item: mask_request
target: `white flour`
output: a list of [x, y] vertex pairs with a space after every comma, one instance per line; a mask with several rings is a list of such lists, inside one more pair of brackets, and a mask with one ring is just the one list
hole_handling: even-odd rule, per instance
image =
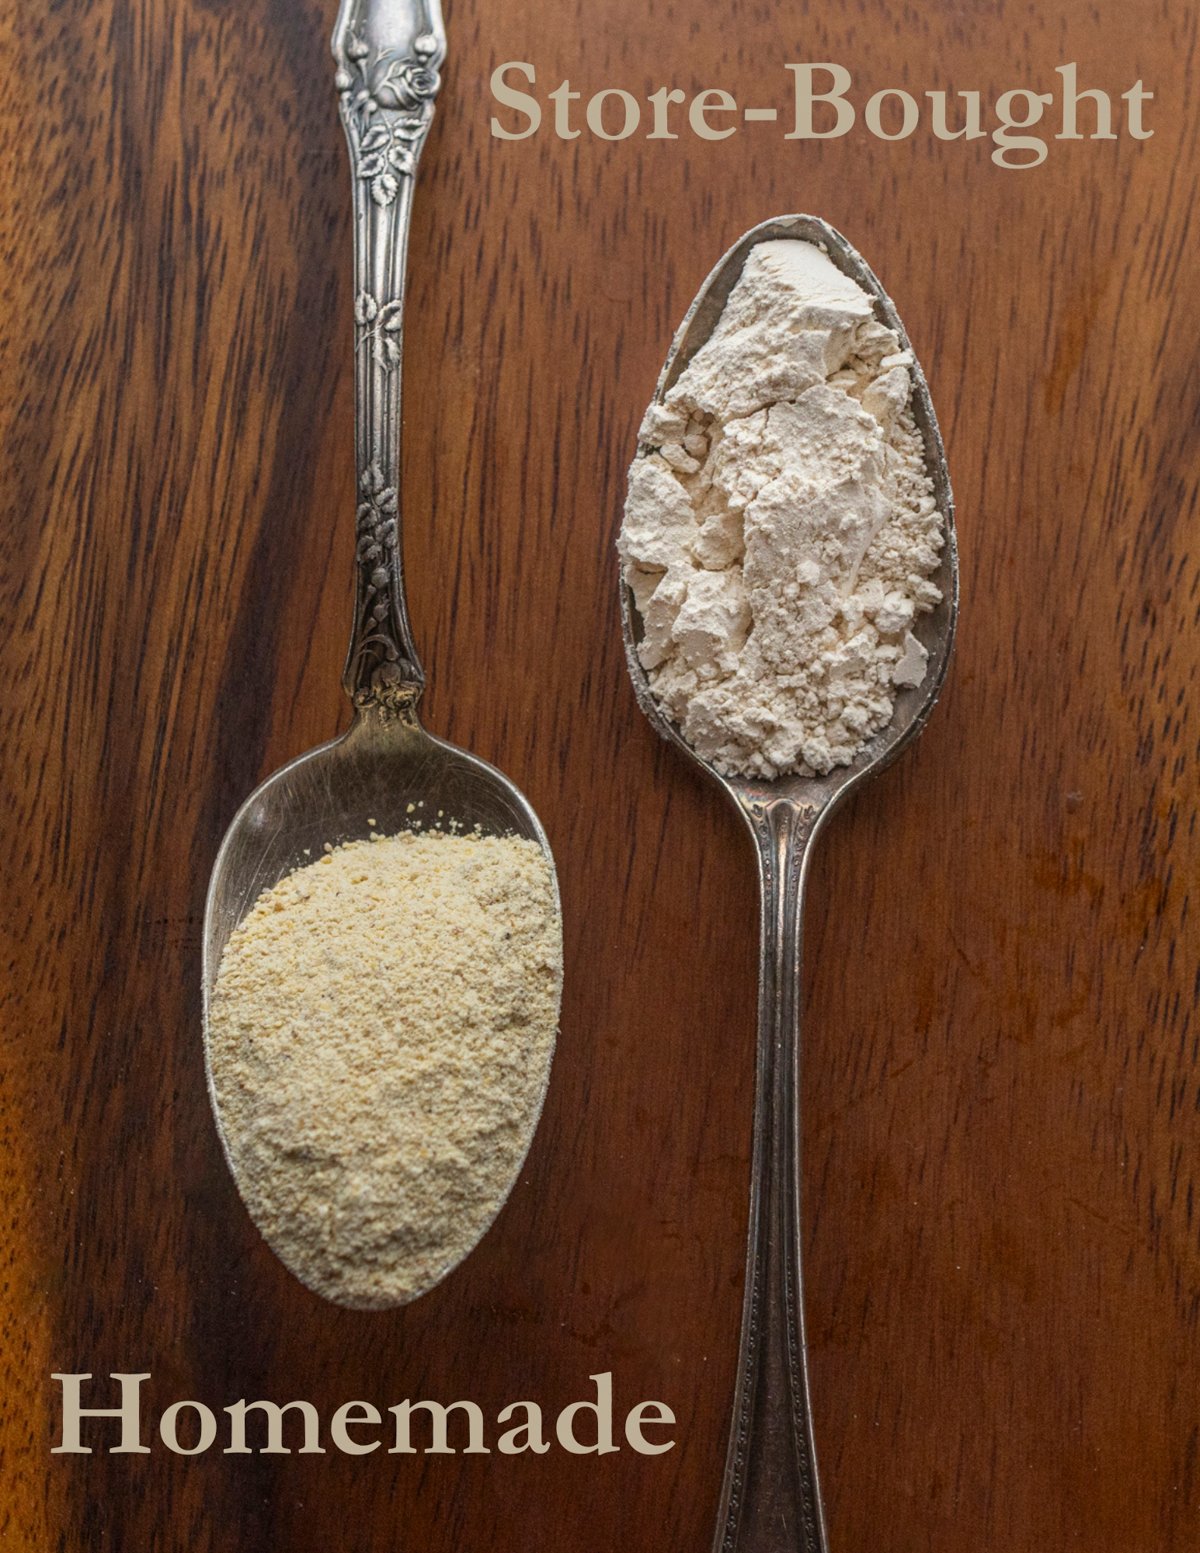
[[645, 631], [639, 653], [654, 695], [694, 749], [722, 772], [770, 778], [788, 772], [819, 775], [848, 762], [892, 716], [897, 688], [921, 683], [928, 655], [909, 629], [917, 612], [931, 609], [941, 596], [928, 577], [936, 569], [944, 531], [924, 465], [922, 441], [911, 416], [911, 361], [894, 332], [875, 320], [870, 297], [812, 243], [777, 239], [755, 245], [711, 335], [665, 398], [645, 414], [618, 547]]

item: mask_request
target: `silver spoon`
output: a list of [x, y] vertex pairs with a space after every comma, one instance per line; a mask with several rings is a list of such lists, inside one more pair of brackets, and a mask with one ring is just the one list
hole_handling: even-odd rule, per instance
[[[517, 787], [491, 765], [424, 731], [416, 710], [426, 680], [412, 639], [403, 585], [399, 508], [401, 343], [407, 240], [416, 165], [432, 119], [446, 43], [438, 0], [343, 0], [333, 38], [340, 109], [349, 147], [354, 193], [357, 502], [356, 533], [357, 590], [352, 634], [343, 680], [355, 712], [347, 733], [293, 760], [264, 781], [237, 810], [216, 858], [207, 896], [203, 951], [204, 1037], [209, 1094], [227, 1161], [237, 1178], [213, 1081], [210, 1046], [210, 1007], [221, 958], [230, 935], [261, 893], [294, 869], [320, 856], [322, 846], [454, 819], [463, 829], [532, 839], [541, 846], [553, 873], [553, 858], [537, 816]], [[397, 944], [397, 980], [403, 981], [403, 944]]]
[[[946, 542], [934, 580], [943, 600], [912, 629], [929, 653], [922, 685], [898, 693], [893, 718], [848, 765], [819, 778], [785, 777], [771, 781], [724, 777], [692, 750], [655, 700], [637, 653], [641, 626], [630, 589], [621, 582], [622, 621], [628, 665], [639, 704], [659, 734], [699, 764], [732, 799], [754, 838], [759, 863], [761, 922], [756, 1084], [747, 1261], [737, 1380], [713, 1553], [826, 1553], [827, 1541], [812, 1432], [801, 1272], [799, 1072], [801, 936], [803, 894], [810, 846], [830, 815], [851, 790], [895, 758], [921, 731], [941, 688], [951, 651], [957, 607], [958, 575], [952, 500], [943, 446], [923, 372], [913, 365], [913, 409], [938, 507], [946, 519]], [[753, 245], [771, 238], [797, 238], [824, 246], [834, 264], [874, 297], [877, 316], [911, 349], [896, 309], [865, 262], [840, 234], [818, 218], [794, 214], [765, 222], [746, 233], [711, 271], [676, 335], [657, 385], [659, 403], [699, 348], [708, 340]]]

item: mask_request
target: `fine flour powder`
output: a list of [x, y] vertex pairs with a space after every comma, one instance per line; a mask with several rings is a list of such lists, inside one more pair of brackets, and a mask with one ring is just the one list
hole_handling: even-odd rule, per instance
[[371, 1309], [406, 1302], [433, 1285], [474, 1246], [500, 1209], [520, 1168], [540, 1112], [555, 1037], [561, 981], [561, 931], [552, 872], [538, 844], [524, 839], [431, 831], [352, 841], [293, 873], [261, 897], [231, 937], [220, 965], [210, 1016], [212, 1075], [235, 1179], [255, 1221], [278, 1256], [314, 1291], [345, 1305]]
[[642, 424], [618, 548], [644, 630], [639, 652], [653, 693], [690, 745], [723, 773], [771, 778], [784, 773], [821, 774], [849, 761], [892, 717], [897, 689], [922, 682], [928, 656], [910, 626], [941, 598], [929, 575], [937, 568], [944, 530], [926, 471], [922, 440], [911, 415], [911, 359], [894, 332], [875, 319], [871, 298], [814, 243], [775, 239], [754, 246], [711, 336]]

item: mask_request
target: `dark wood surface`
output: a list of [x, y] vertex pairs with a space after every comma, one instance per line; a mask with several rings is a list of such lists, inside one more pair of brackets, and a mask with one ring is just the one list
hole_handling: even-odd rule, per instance
[[[12, 12], [0, 25], [3, 654], [4, 965], [0, 1543], [5, 1549], [497, 1553], [708, 1548], [717, 1502], [739, 1314], [752, 1082], [756, 904], [750, 845], [721, 798], [654, 737], [635, 707], [620, 653], [612, 548], [635, 428], [674, 326], [711, 263], [751, 223], [796, 208], [826, 216], [859, 246], [894, 295], [924, 362], [942, 419], [960, 511], [964, 607], [949, 689], [922, 741], [832, 824], [812, 873], [806, 962], [805, 1181], [814, 1404], [834, 1553], [1186, 1553], [1200, 1541], [1200, 1123], [1195, 923], [1198, 615], [1195, 10], [1172, 3], [715, 5], [451, 0], [451, 60], [417, 195], [408, 311], [405, 514], [413, 615], [431, 679], [426, 721], [514, 775], [543, 817], [561, 868], [567, 955], [562, 1031], [546, 1114], [523, 1177], [496, 1229], [458, 1273], [410, 1309], [373, 1317], [329, 1308], [296, 1284], [259, 1242], [222, 1165], [204, 1090], [199, 1024], [200, 925], [208, 868], [235, 805], [266, 772], [341, 727], [352, 480], [348, 177], [327, 49], [333, 0], [84, 0]], [[1054, 144], [1043, 168], [1003, 172], [980, 146], [851, 137], [818, 147], [747, 130], [723, 144], [490, 139], [487, 75], [509, 58], [533, 60], [545, 85], [727, 87], [743, 102], [785, 99], [787, 59], [842, 60], [864, 86], [1044, 87], [1063, 60], [1115, 94], [1143, 77], [1152, 141]], [[170, 1401], [307, 1397], [327, 1413], [348, 1398], [571, 1402], [610, 1369], [620, 1405], [660, 1397], [677, 1413], [677, 1448], [663, 1457], [297, 1457], [55, 1456], [58, 1371], [143, 1371], [149, 1424]]]

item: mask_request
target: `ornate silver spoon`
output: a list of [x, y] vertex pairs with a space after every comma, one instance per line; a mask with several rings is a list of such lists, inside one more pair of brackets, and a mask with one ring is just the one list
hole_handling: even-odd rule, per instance
[[[203, 956], [205, 1047], [209, 1094], [227, 1160], [237, 1179], [212, 1076], [209, 1021], [212, 995], [225, 944], [262, 891], [319, 854], [324, 844], [395, 833], [442, 814], [463, 828], [534, 839], [554, 869], [547, 839], [531, 806], [512, 782], [485, 762], [424, 731], [416, 709], [426, 681], [412, 638], [404, 591], [400, 531], [400, 403], [402, 324], [407, 240], [416, 165], [431, 122], [446, 44], [438, 0], [343, 0], [333, 39], [341, 115], [348, 142], [354, 193], [357, 505], [356, 526], [357, 591], [352, 634], [343, 682], [355, 711], [348, 732], [290, 762], [263, 782], [238, 809], [218, 852], [207, 895]], [[397, 979], [403, 980], [403, 944], [397, 944]]]
[[[747, 1261], [738, 1370], [714, 1553], [826, 1553], [827, 1542], [812, 1434], [801, 1271], [799, 1059], [802, 902], [810, 845], [847, 793], [893, 759], [922, 731], [943, 682], [953, 640], [958, 590], [952, 497], [941, 439], [922, 369], [913, 365], [913, 408], [937, 505], [946, 518], [945, 546], [933, 580], [942, 590], [942, 602], [913, 628], [929, 655], [923, 683], [898, 693], [893, 720], [869, 742], [852, 763], [819, 778], [786, 777], [771, 781], [724, 777], [692, 750], [655, 700], [636, 650], [642, 629], [630, 589], [621, 583], [622, 619], [628, 665], [639, 704], [659, 734], [703, 767], [730, 797], [754, 838], [759, 863], [761, 914], [757, 1067]], [[874, 297], [877, 316], [911, 348], [894, 306], [861, 256], [826, 222], [796, 214], [768, 221], [747, 233], [712, 270], [676, 335], [656, 388], [659, 402], [712, 332], [753, 245], [767, 239], [796, 238], [823, 245], [834, 263]]]

